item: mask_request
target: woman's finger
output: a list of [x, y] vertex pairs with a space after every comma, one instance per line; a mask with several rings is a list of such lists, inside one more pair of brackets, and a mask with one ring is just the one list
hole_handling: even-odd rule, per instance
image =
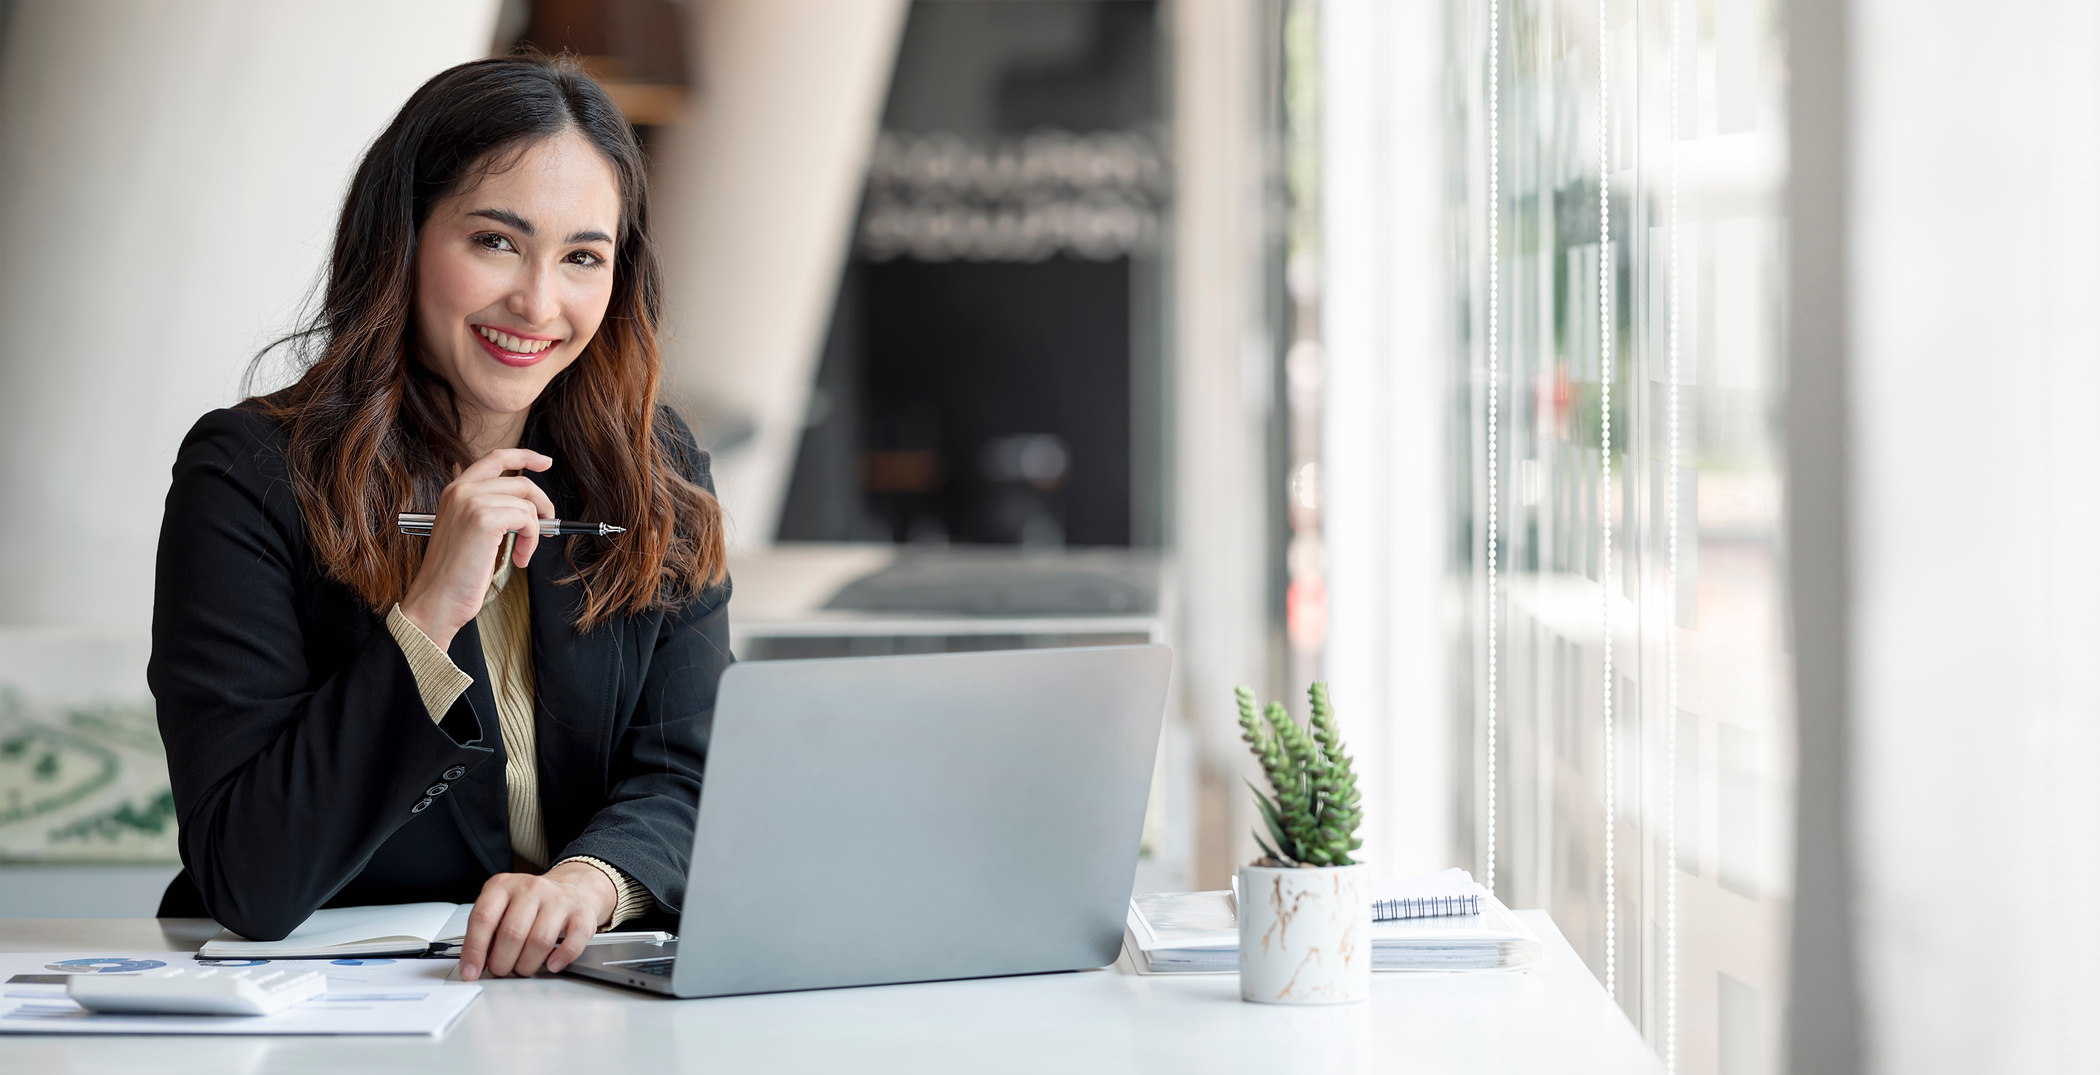
[[550, 972], [559, 972], [581, 956], [595, 930], [597, 923], [590, 921], [591, 915], [587, 909], [580, 906], [571, 912], [565, 926], [565, 936], [559, 947], [548, 959], [546, 965]]
[[557, 512], [551, 500], [543, 490], [529, 478], [519, 476], [500, 476], [473, 483], [472, 488], [462, 491], [466, 495], [476, 498], [486, 494], [499, 494], [528, 502], [538, 517], [553, 518], [557, 516]]
[[537, 520], [530, 530], [521, 530], [512, 552], [512, 563], [514, 567], [521, 570], [527, 567], [539, 541]]
[[502, 923], [496, 928], [486, 967], [490, 974], [501, 978], [513, 974], [530, 939], [541, 901], [527, 886], [515, 895], [506, 907]]
[[510, 897], [507, 887], [497, 883], [493, 877], [479, 895], [472, 910], [460, 958], [462, 978], [468, 981], [476, 980], [487, 965], [487, 958], [496, 929], [502, 920]]
[[518, 976], [530, 976], [546, 965], [549, 956], [561, 942], [568, 915], [565, 902], [550, 900], [541, 903], [513, 971]]
[[554, 515], [554, 504], [536, 482], [523, 475], [510, 475], [506, 474], [479, 481], [456, 481], [454, 497], [461, 502], [476, 502], [488, 496], [499, 496], [521, 500], [532, 506], [542, 519], [552, 519]]
[[467, 578], [486, 586], [486, 575], [495, 563], [491, 545], [500, 545], [505, 532], [517, 533], [518, 539], [513, 551], [513, 561], [520, 569], [528, 563], [543, 521], [534, 505], [525, 500], [501, 494], [478, 494], [472, 503], [460, 510], [460, 521], [466, 529], [477, 536], [480, 542], [465, 562], [450, 566], [447, 570], [462, 570]]
[[536, 451], [520, 448], [494, 450], [462, 470], [456, 481], [479, 481], [499, 476], [505, 471], [516, 470], [544, 471], [552, 465], [552, 458]]
[[555, 518], [556, 509], [543, 490], [528, 479], [521, 477], [501, 477], [477, 483], [463, 495], [476, 504], [499, 503], [522, 506], [529, 521], [505, 524], [503, 529], [517, 532], [519, 536], [513, 551], [513, 563], [520, 568], [526, 567], [539, 541], [539, 526], [542, 521]]
[[470, 578], [478, 575], [480, 584], [485, 585], [487, 572], [495, 565], [490, 544], [500, 544], [505, 532], [516, 532], [527, 553], [536, 544], [541, 520], [530, 503], [512, 497], [492, 496], [478, 501], [462, 510], [462, 520], [468, 530], [480, 536], [478, 546], [468, 561], [457, 566]]

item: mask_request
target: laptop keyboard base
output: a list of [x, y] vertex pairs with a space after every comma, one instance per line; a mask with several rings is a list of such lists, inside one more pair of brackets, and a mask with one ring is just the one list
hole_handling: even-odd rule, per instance
[[617, 967], [624, 971], [668, 978], [672, 976], [676, 956], [650, 959], [614, 962], [605, 965], [612, 967]]

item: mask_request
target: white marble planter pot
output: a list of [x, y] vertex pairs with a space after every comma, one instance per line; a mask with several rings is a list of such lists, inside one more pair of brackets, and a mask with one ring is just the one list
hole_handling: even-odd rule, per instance
[[1244, 865], [1238, 871], [1239, 974], [1243, 1001], [1282, 1004], [1331, 1004], [1363, 1001], [1369, 997], [1371, 976], [1371, 916], [1368, 873], [1363, 865], [1316, 868], [1274, 868]]

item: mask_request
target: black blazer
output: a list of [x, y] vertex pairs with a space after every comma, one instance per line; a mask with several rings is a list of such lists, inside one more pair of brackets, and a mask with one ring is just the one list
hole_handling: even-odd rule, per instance
[[[206, 414], [187, 435], [172, 471], [156, 566], [153, 647], [148, 674], [167, 751], [184, 870], [168, 888], [162, 916], [207, 915], [249, 939], [279, 940], [320, 906], [430, 901], [471, 902], [492, 873], [511, 871], [504, 743], [475, 624], [460, 630], [448, 648], [454, 662], [475, 681], [440, 723], [431, 721], [405, 658], [383, 618], [367, 607], [349, 589], [324, 577], [288, 482], [284, 434], [250, 405]], [[655, 897], [660, 913], [676, 914], [682, 902], [717, 680], [730, 661], [726, 582], [680, 608], [614, 618], [583, 634], [572, 626], [582, 594], [579, 584], [557, 585], [570, 574], [566, 544], [595, 538], [543, 538], [527, 571], [536, 695], [537, 773], [549, 854], [590, 855], [619, 866]], [[527, 446], [556, 456], [551, 471], [532, 475], [565, 519], [582, 517], [558, 456], [533, 424]], [[659, 421], [675, 443], [687, 477], [713, 490], [707, 456], [667, 408]]]

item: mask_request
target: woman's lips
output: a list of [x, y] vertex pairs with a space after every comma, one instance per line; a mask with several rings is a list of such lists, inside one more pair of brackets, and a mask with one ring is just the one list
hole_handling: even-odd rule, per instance
[[535, 353], [514, 352], [503, 348], [488, 339], [477, 331], [474, 338], [490, 356], [510, 367], [522, 368], [534, 365], [545, 359], [555, 348], [550, 346]]

